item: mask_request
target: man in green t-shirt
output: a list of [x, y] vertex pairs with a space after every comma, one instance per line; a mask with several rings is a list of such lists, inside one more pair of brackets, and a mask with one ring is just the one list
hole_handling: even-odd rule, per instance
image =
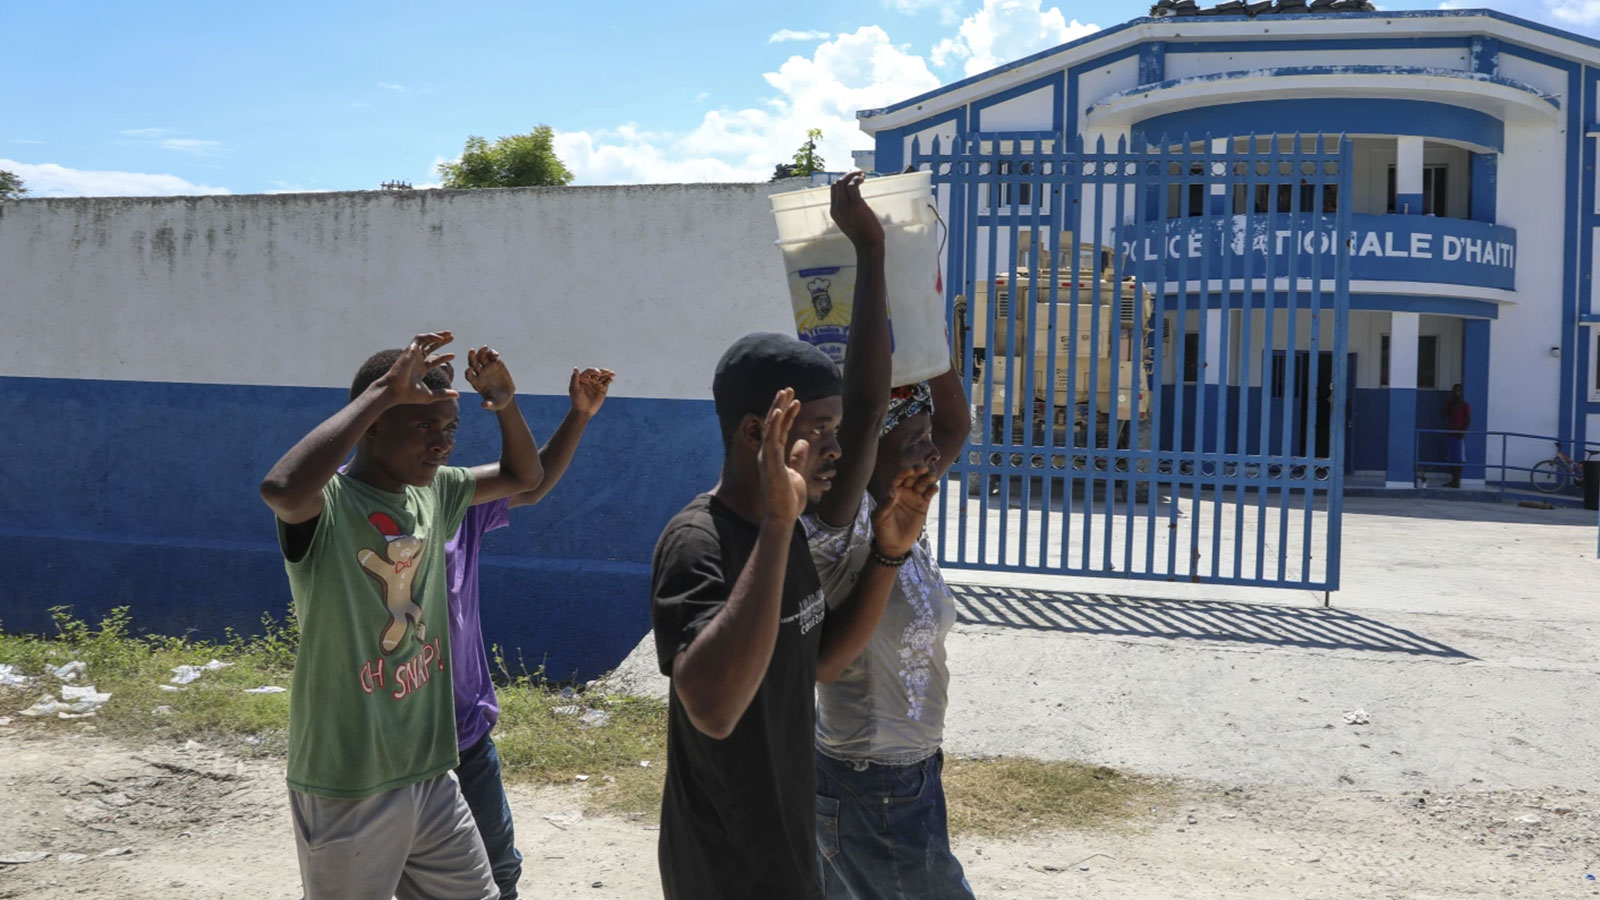
[[[405, 900], [448, 897], [493, 900], [498, 896], [486, 854], [452, 771], [457, 762], [444, 559], [444, 545], [471, 507], [536, 488], [543, 477], [536, 444], [516, 404], [514, 383], [503, 361], [488, 346], [469, 351], [466, 378], [500, 422], [501, 461], [471, 469], [448, 467], [460, 413], [445, 368], [454, 354], [434, 354], [453, 337], [443, 332], [419, 335], [405, 349], [379, 352], [362, 366], [351, 387], [349, 403], [292, 447], [261, 482], [261, 496], [274, 513], [301, 634], [292, 686], [288, 780], [303, 887], [307, 900]], [[355, 455], [344, 474], [337, 471], [353, 449]]]

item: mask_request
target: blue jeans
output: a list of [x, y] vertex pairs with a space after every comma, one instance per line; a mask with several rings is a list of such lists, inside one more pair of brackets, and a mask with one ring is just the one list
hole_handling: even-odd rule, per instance
[[942, 786], [942, 752], [910, 766], [866, 765], [864, 769], [817, 753], [817, 832], [820, 874], [829, 900], [973, 900], [961, 865], [950, 851], [945, 797]]
[[458, 766], [455, 771], [460, 783], [460, 790], [470, 809], [482, 839], [502, 900], [517, 900], [517, 886], [521, 873], [522, 855], [516, 850], [511, 812], [502, 782], [500, 760], [491, 736], [486, 734], [480, 742], [460, 753]]

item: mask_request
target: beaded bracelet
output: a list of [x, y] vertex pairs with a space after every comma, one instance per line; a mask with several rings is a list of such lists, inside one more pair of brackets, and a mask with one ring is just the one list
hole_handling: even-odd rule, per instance
[[869, 543], [869, 558], [874, 564], [893, 569], [897, 569], [903, 566], [910, 558], [912, 554], [910, 550], [898, 557], [892, 557], [885, 554], [880, 551], [875, 541]]

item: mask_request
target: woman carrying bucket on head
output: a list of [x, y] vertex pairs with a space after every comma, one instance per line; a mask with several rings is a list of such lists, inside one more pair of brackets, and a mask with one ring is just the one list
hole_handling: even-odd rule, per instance
[[968, 405], [957, 373], [951, 368], [931, 381], [894, 390], [882, 426], [869, 480], [855, 516], [840, 528], [816, 518], [806, 518], [811, 553], [828, 597], [847, 596], [854, 581], [870, 565], [898, 564], [899, 572], [882, 617], [865, 651], [831, 684], [818, 684], [817, 743], [818, 839], [821, 871], [829, 900], [973, 898], [972, 892], [950, 847], [942, 773], [942, 740], [949, 681], [944, 644], [957, 613], [925, 534], [904, 560], [886, 561], [875, 550], [870, 516], [900, 470], [925, 464], [937, 483], [960, 451], [969, 432]]

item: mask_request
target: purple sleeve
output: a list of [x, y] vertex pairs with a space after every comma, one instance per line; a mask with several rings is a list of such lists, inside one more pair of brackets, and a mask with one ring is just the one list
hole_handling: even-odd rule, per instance
[[479, 534], [507, 527], [510, 523], [509, 513], [510, 507], [510, 497], [471, 507], [469, 514], [473, 518]]

